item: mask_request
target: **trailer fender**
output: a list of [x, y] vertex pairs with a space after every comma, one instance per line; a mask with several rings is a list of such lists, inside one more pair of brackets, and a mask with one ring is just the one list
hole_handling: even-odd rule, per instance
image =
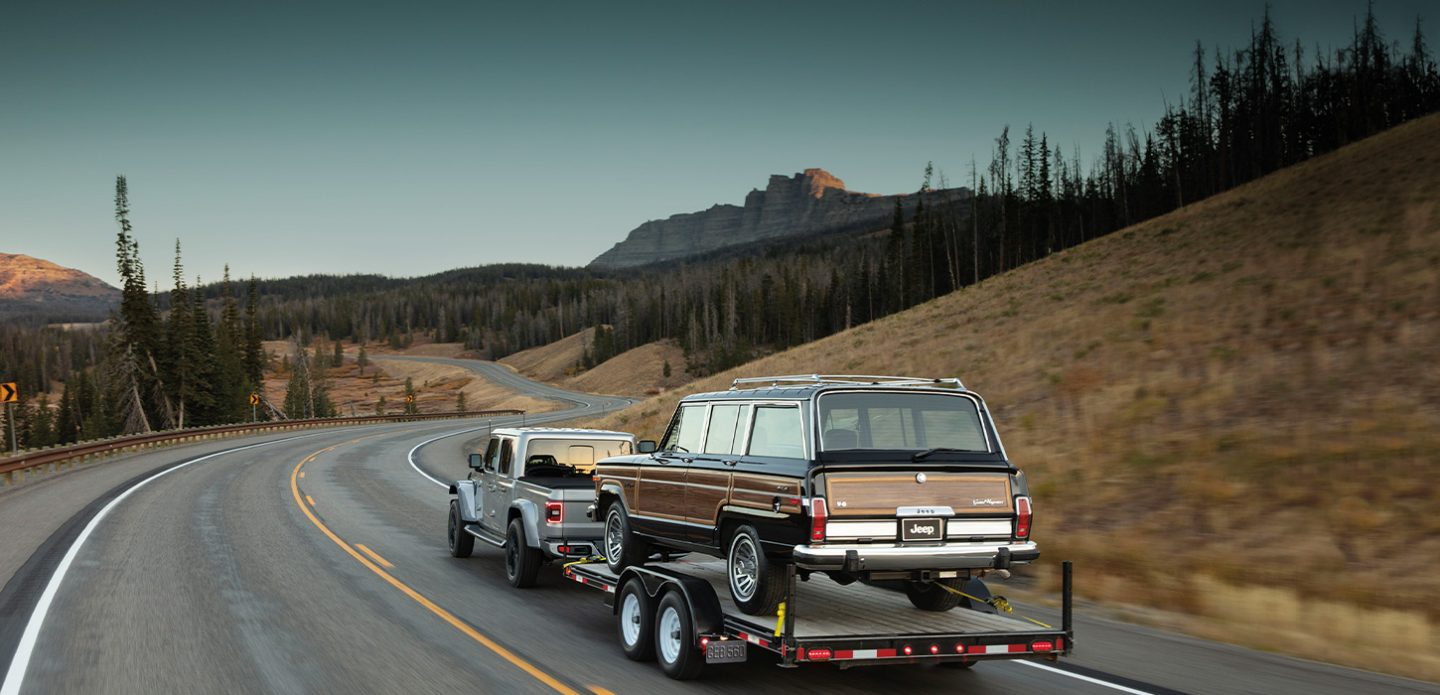
[[457, 496], [460, 513], [462, 520], [468, 523], [473, 523], [479, 521], [479, 516], [475, 513], [477, 508], [475, 502], [477, 494], [476, 483], [472, 480], [460, 480], [450, 485], [450, 492]]
[[[631, 577], [640, 578], [647, 594], [657, 602], [666, 591], [678, 591], [684, 599], [690, 612], [696, 634], [719, 633], [723, 627], [723, 614], [718, 597], [710, 583], [697, 577], [660, 574], [641, 567], [630, 567], [620, 574], [617, 585], [622, 588]], [[612, 607], [612, 612], [619, 612], [618, 600]]]
[[514, 501], [511, 506], [511, 511], [509, 516], [513, 518], [517, 513], [521, 518], [526, 537], [527, 546], [534, 548], [540, 548], [540, 542], [538, 530], [540, 519], [540, 513], [536, 505], [528, 499], [520, 499]]

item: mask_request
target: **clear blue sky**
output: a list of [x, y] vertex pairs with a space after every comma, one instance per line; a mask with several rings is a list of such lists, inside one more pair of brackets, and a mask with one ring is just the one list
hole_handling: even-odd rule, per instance
[[[113, 281], [113, 177], [128, 174], [135, 227], [150, 277], [168, 278], [173, 242], [184, 241], [187, 271], [213, 281], [227, 261], [238, 276], [361, 271], [407, 276], [505, 260], [582, 265], [645, 220], [740, 201], [771, 174], [823, 166], [857, 190], [889, 194], [916, 189], [925, 161], [932, 160], [956, 183], [967, 177], [971, 155], [983, 162], [1002, 125], [1048, 131], [1052, 141], [1094, 152], [1107, 122], [1148, 124], [1185, 92], [1193, 42], [1239, 47], [1264, 9], [1261, 3], [1054, 2], [791, 3], [443, 2], [77, 2], [9, 2], [0, 14], [0, 250], [43, 257]], [[1281, 34], [1330, 48], [1346, 43], [1365, 1], [1273, 3]], [[1440, 14], [1428, 1], [1376, 0], [1386, 37], [1408, 45], [1417, 14]]]

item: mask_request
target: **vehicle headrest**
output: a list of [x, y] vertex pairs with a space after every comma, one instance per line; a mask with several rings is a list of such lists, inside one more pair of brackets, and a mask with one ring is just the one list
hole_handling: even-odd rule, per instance
[[854, 430], [844, 429], [833, 429], [827, 430], [823, 433], [823, 441], [826, 450], [832, 450], [853, 449], [858, 447], [858, 434]]

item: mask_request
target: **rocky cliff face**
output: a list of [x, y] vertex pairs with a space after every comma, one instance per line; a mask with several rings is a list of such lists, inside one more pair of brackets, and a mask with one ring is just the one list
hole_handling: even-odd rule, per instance
[[[848, 191], [841, 180], [822, 169], [814, 168], [792, 176], [772, 175], [764, 190], [751, 190], [742, 206], [721, 204], [704, 211], [674, 215], [667, 219], [647, 222], [630, 232], [627, 238], [593, 260], [588, 267], [599, 269], [625, 268], [695, 256], [728, 247], [791, 237], [880, 229], [889, 227], [897, 198], [908, 214], [921, 195], [884, 196]], [[969, 202], [969, 189], [957, 188], [924, 193], [925, 204]]]
[[63, 267], [45, 260], [18, 254], [0, 253], [0, 320], [25, 316], [38, 316], [75, 321], [104, 319], [119, 300], [120, 291], [95, 277], [78, 270]]

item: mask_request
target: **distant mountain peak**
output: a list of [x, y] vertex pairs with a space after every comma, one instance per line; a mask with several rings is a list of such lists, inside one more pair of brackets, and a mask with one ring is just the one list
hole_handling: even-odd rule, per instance
[[50, 261], [21, 254], [0, 253], [0, 319], [30, 316], [70, 320], [101, 319], [108, 315], [110, 309], [118, 302], [120, 291], [101, 280], [80, 270], [61, 266]]

